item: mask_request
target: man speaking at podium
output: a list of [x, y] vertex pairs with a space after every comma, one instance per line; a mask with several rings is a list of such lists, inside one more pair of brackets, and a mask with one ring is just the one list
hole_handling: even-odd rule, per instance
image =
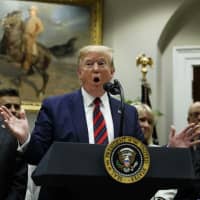
[[[77, 73], [81, 84], [81, 88], [73, 93], [50, 97], [44, 100], [35, 123], [35, 126], [32, 134], [27, 133], [24, 122], [24, 119], [17, 119], [4, 107], [0, 107], [0, 114], [3, 116], [6, 126], [11, 129], [13, 134], [17, 137], [22, 149], [25, 153], [27, 160], [30, 164], [37, 165], [46, 153], [53, 142], [58, 141], [88, 143], [106, 144], [121, 135], [132, 136], [144, 142], [144, 138], [138, 123], [138, 116], [135, 107], [129, 105], [125, 105], [123, 133], [120, 132], [120, 101], [113, 98], [108, 95], [103, 88], [104, 84], [112, 80], [115, 70], [113, 62], [113, 55], [112, 51], [109, 47], [98, 45], [91, 45], [82, 48], [79, 53]], [[53, 199], [53, 196], [48, 196], [49, 193], [42, 187], [39, 199]], [[55, 192], [57, 199], [60, 192]]]
[[[37, 165], [45, 154], [53, 142], [54, 141], [60, 141], [73, 142], [106, 144], [119, 136], [120, 120], [120, 101], [109, 97], [103, 88], [103, 84], [112, 80], [115, 70], [113, 63], [113, 56], [112, 49], [105, 46], [91, 45], [82, 48], [79, 53], [77, 73], [81, 84], [81, 89], [69, 94], [47, 98], [43, 102], [36, 121], [34, 130], [31, 135], [23, 129], [23, 119], [20, 120], [21, 128], [15, 125], [20, 122], [3, 106], [0, 111], [5, 120], [5, 124], [13, 131], [19, 142], [24, 150], [27, 159], [30, 164]], [[136, 110], [133, 106], [126, 105], [125, 109], [124, 134], [135, 137], [144, 142], [144, 138], [138, 123], [138, 118]], [[94, 101], [98, 96], [98, 100]], [[100, 106], [100, 110], [96, 107]]]

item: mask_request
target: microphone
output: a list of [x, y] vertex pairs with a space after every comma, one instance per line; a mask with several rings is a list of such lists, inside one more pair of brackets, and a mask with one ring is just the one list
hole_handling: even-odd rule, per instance
[[119, 86], [116, 81], [115, 79], [114, 82], [115, 83], [108, 82], [103, 85], [104, 90], [107, 92], [113, 94], [111, 95], [116, 95], [121, 93]]
[[104, 90], [109, 94], [109, 93], [113, 95], [120, 95], [120, 100], [121, 104], [120, 107], [120, 111], [121, 115], [120, 122], [119, 137], [123, 135], [123, 131], [124, 117], [125, 104], [124, 103], [124, 92], [122, 87], [120, 83], [116, 78], [114, 81], [114, 83], [108, 82], [103, 85]]

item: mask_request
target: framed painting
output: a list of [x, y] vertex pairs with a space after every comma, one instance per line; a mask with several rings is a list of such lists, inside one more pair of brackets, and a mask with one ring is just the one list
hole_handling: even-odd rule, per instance
[[[64, 94], [79, 88], [79, 81], [76, 74], [77, 52], [82, 46], [90, 44], [102, 44], [102, 8], [103, 0], [36, 0], [32, 1], [10, 0], [2, 0], [0, 3], [0, 39], [0, 88], [13, 87], [18, 89], [22, 98], [22, 105], [26, 110], [33, 111], [39, 109], [43, 99], [49, 96]], [[24, 34], [27, 21], [29, 14], [30, 7], [35, 7], [37, 10], [37, 14], [43, 25], [43, 31], [36, 37], [32, 54], [29, 71], [23, 71], [26, 52], [24, 44]]]

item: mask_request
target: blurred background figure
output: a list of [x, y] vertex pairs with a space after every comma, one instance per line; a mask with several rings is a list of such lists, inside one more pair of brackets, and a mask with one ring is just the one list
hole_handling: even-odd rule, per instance
[[[9, 133], [9, 130], [5, 126], [2, 119], [0, 125], [0, 200], [24, 200], [26, 192], [27, 184], [27, 176], [28, 166], [23, 157], [22, 153], [17, 151], [18, 143], [16, 139], [13, 135]], [[11, 113], [18, 118], [22, 117], [20, 113], [21, 109], [21, 102], [18, 91], [12, 88], [8, 89], [0, 89], [0, 106], [6, 106]]]
[[[200, 199], [200, 186], [198, 185], [194, 186], [196, 187], [191, 186], [190, 188], [184, 188], [178, 191], [177, 198], [175, 199], [186, 200], [196, 200]], [[191, 123], [199, 124], [200, 126], [200, 101], [196, 101], [191, 104], [188, 109], [188, 113], [187, 118], [188, 124], [193, 124]], [[200, 148], [199, 143], [198, 145], [194, 145], [191, 149], [194, 168], [197, 178], [200, 178]], [[200, 130], [200, 128], [195, 131], [199, 132]], [[199, 139], [199, 136], [198, 136], [194, 139]]]
[[[138, 112], [138, 117], [140, 126], [144, 135], [144, 137], [148, 146], [151, 146], [158, 147], [158, 145], [153, 144], [153, 137], [152, 137], [154, 125], [155, 125], [155, 118], [154, 114], [152, 110], [147, 104], [143, 104], [143, 103], [138, 102], [134, 104], [133, 104], [136, 108]], [[153, 196], [151, 200], [173, 200], [175, 197], [177, 193], [177, 189], [168, 189], [164, 190], [160, 190]]]
[[191, 123], [200, 124], [200, 101], [195, 101], [197, 102], [192, 103], [189, 108], [188, 111], [188, 115], [187, 120], [189, 124]]
[[152, 109], [146, 104], [140, 103], [133, 104], [136, 108], [138, 112], [139, 123], [143, 133], [144, 133], [144, 137], [148, 145], [153, 145], [153, 137], [152, 139], [153, 130], [155, 119]]

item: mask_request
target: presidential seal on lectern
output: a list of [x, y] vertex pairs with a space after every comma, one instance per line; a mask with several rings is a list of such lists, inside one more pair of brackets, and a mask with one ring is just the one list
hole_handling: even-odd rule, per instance
[[109, 144], [107, 146], [104, 153], [104, 162], [106, 170], [111, 177], [115, 180], [121, 183], [125, 183], [127, 184], [136, 182], [140, 180], [145, 176], [148, 171], [150, 164], [150, 156], [148, 150], [148, 148], [142, 142], [135, 138], [130, 136], [121, 136], [123, 137], [119, 137], [114, 140]]

